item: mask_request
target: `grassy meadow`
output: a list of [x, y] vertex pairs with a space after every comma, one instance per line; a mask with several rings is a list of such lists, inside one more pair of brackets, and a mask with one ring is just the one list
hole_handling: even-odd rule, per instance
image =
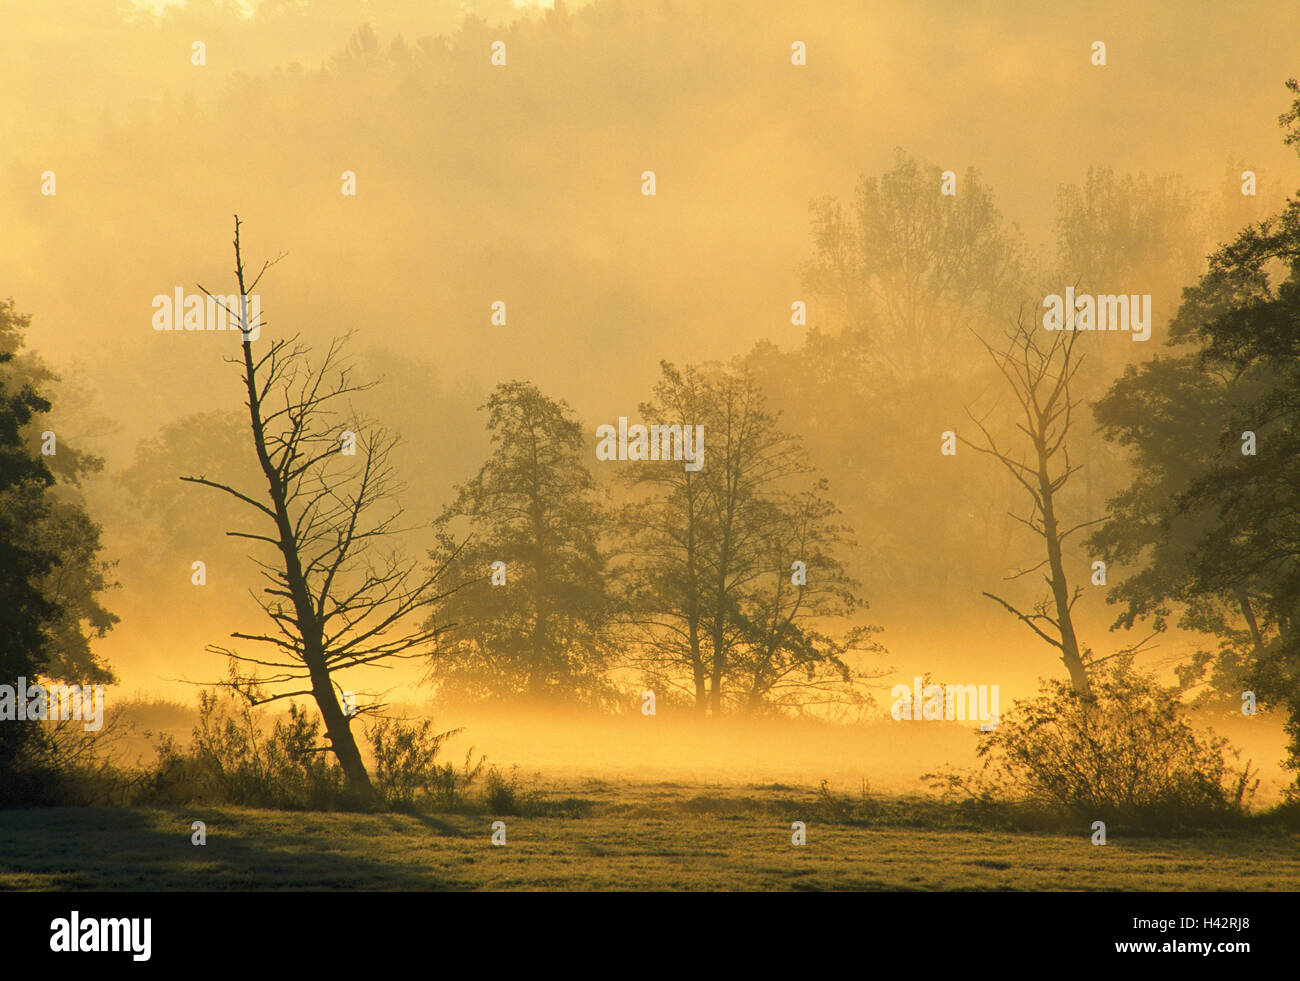
[[[0, 889], [9, 890], [711, 890], [787, 891], [858, 890], [1212, 890], [1291, 891], [1300, 889], [1300, 834], [1265, 828], [1146, 838], [1112, 825], [1105, 847], [1094, 846], [1086, 824], [1074, 832], [979, 831], [959, 825], [937, 827], [941, 812], [921, 800], [883, 799], [865, 811], [813, 788], [580, 780], [530, 790], [526, 815], [289, 812], [227, 807], [149, 808], [46, 808], [0, 811]], [[791, 844], [791, 823], [805, 821], [807, 844]], [[490, 844], [494, 820], [506, 823], [506, 845]], [[195, 819], [206, 822], [206, 845], [190, 843]]]

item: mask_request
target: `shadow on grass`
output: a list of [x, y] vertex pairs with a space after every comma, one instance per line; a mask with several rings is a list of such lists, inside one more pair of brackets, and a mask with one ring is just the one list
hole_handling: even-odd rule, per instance
[[416, 812], [406, 815], [412, 819], [443, 836], [462, 838], [472, 837], [468, 832], [452, 825], [442, 819], [429, 814]]
[[[59, 808], [0, 811], [0, 889], [189, 891], [226, 890], [429, 890], [465, 888], [468, 883], [419, 862], [419, 846], [412, 848], [412, 825], [393, 815], [387, 831], [374, 817], [340, 821], [309, 813], [257, 812], [198, 807], [189, 809]], [[437, 850], [441, 839], [466, 837], [466, 832], [438, 819], [419, 816], [415, 820], [429, 831], [428, 847]], [[206, 823], [206, 843], [199, 847], [192, 842], [192, 821]], [[384, 855], [387, 833], [402, 844]]]

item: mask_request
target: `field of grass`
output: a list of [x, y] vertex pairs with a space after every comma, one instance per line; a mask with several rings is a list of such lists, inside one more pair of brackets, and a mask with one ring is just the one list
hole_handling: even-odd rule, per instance
[[[0, 812], [0, 889], [11, 890], [440, 890], [1261, 890], [1300, 890], [1300, 835], [1277, 832], [1227, 832], [1170, 838], [1130, 837], [1112, 828], [1106, 847], [1092, 846], [1088, 827], [1075, 834], [1037, 834], [835, 824], [818, 821], [819, 796], [811, 790], [779, 786], [737, 787], [589, 782], [567, 788], [571, 796], [556, 809], [570, 816], [505, 816], [507, 844], [491, 845], [492, 815], [433, 815], [306, 813], [228, 808], [50, 808]], [[192, 821], [206, 821], [207, 845], [191, 845]], [[807, 823], [807, 845], [791, 844], [791, 821]]]

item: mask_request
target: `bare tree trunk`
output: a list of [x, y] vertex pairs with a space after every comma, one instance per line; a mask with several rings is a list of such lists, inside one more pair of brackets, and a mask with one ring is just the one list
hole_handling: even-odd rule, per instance
[[697, 489], [689, 472], [684, 476], [688, 514], [686, 544], [687, 579], [690, 596], [687, 606], [688, 638], [695, 693], [695, 709], [700, 716], [707, 714], [709, 701], [700, 627], [701, 611], [699, 580], [696, 498]]
[[697, 622], [691, 622], [689, 629], [689, 644], [690, 642], [695, 694], [695, 709], [701, 715], [707, 714], [709, 701], [705, 667], [701, 649], [701, 639]]
[[373, 797], [373, 788], [350, 726], [350, 720], [341, 709], [329, 672], [326, 668], [323, 655], [318, 654], [308, 660], [308, 667], [311, 673], [312, 693], [321, 714], [332, 750], [339, 762], [349, 787], [366, 799]]
[[1056, 612], [1056, 622], [1059, 628], [1061, 659], [1069, 674], [1073, 689], [1082, 694], [1089, 693], [1090, 687], [1072, 619], [1072, 602], [1062, 559], [1061, 539], [1055, 513], [1054, 493], [1047, 471], [1047, 461], [1041, 441], [1039, 445], [1040, 479], [1040, 493], [1042, 497], [1042, 518], [1049, 565], [1049, 580]]
[[1244, 587], [1237, 587], [1235, 593], [1243, 616], [1250, 632], [1256, 657], [1261, 657], [1263, 649], [1263, 639], [1248, 595]]
[[1031, 442], [1036, 457], [1032, 466], [1019, 455], [1004, 451], [980, 419], [967, 412], [984, 437], [984, 446], [962, 438], [961, 443], [998, 460], [1024, 490], [1032, 503], [1028, 516], [1012, 516], [1043, 539], [1046, 555], [1042, 561], [1009, 577], [1015, 579], [1047, 566], [1046, 582], [1051, 592], [1051, 613], [1043, 602], [1031, 613], [1025, 613], [995, 594], [984, 593], [1010, 611], [1058, 651], [1076, 692], [1090, 693], [1089, 678], [1072, 617], [1072, 608], [1080, 593], [1078, 586], [1071, 590], [1064, 566], [1064, 543], [1069, 536], [1096, 521], [1085, 521], [1063, 530], [1057, 510], [1056, 495], [1082, 467], [1070, 464], [1068, 439], [1076, 402], [1071, 399], [1070, 384], [1083, 361], [1072, 352], [1078, 334], [1062, 332], [1051, 333], [1051, 341], [1040, 345], [1033, 326], [1026, 326], [1022, 318], [1008, 334], [1009, 346], [1000, 352], [983, 342], [999, 372], [1003, 375], [1022, 412], [1015, 428]]
[[[288, 492], [279, 468], [272, 461], [267, 447], [262, 407], [263, 392], [259, 389], [248, 324], [240, 323], [244, 330], [242, 347], [245, 379], [253, 438], [260, 467], [266, 479], [280, 540], [278, 546], [284, 561], [285, 578], [303, 640], [302, 659], [309, 673], [312, 693], [320, 711], [331, 747], [342, 768], [349, 786], [365, 798], [372, 796], [373, 790], [347, 716], [343, 713], [335, 692], [322, 644], [323, 632], [303, 569], [294, 527], [288, 511]], [[236, 241], [237, 274], [242, 307], [247, 294], [242, 258], [238, 253], [238, 230]]]

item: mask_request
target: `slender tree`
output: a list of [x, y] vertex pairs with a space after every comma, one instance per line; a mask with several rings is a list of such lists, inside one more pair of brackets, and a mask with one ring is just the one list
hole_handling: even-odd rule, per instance
[[1015, 428], [1027, 446], [1018, 453], [1002, 445], [983, 420], [967, 409], [969, 416], [982, 435], [982, 443], [959, 437], [961, 442], [999, 462], [1023, 490], [1031, 505], [1027, 514], [1011, 516], [1041, 539], [1046, 550], [1043, 560], [1010, 576], [1014, 580], [1046, 568], [1044, 579], [1051, 595], [1027, 614], [993, 593], [983, 593], [1020, 619], [1043, 640], [1058, 650], [1075, 691], [1086, 694], [1089, 690], [1087, 667], [1074, 625], [1072, 611], [1083, 589], [1069, 584], [1064, 561], [1066, 539], [1100, 519], [1068, 524], [1059, 507], [1062, 490], [1082, 466], [1070, 460], [1069, 436], [1079, 402], [1071, 396], [1071, 383], [1084, 359], [1074, 351], [1079, 334], [1072, 331], [1040, 332], [1021, 315], [1006, 334], [1006, 346], [1000, 349], [982, 341], [1014, 399], [1018, 410]]
[[[236, 215], [234, 248], [240, 310], [225, 309], [243, 331], [240, 364], [249, 420], [249, 441], [265, 486], [243, 489], [201, 474], [180, 479], [218, 490], [253, 511], [262, 529], [226, 533], [269, 550], [269, 558], [256, 560], [266, 585], [254, 596], [273, 626], [270, 632], [234, 632], [232, 638], [270, 646], [271, 653], [257, 658], [216, 644], [208, 649], [229, 657], [236, 666], [229, 684], [255, 704], [310, 694], [319, 708], [330, 745], [351, 788], [365, 799], [372, 795], [371, 784], [340, 698], [339, 674], [349, 668], [424, 657], [441, 629], [424, 623], [429, 607], [446, 597], [435, 589], [442, 569], [425, 570], [384, 544], [401, 530], [400, 489], [388, 459], [397, 439], [380, 427], [366, 424], [352, 415], [347, 398], [372, 386], [354, 381], [342, 353], [347, 337], [333, 339], [318, 363], [295, 337], [273, 339], [256, 353], [253, 339], [265, 325], [250, 322], [247, 301], [272, 263], [267, 262], [249, 283], [240, 246], [240, 221]], [[272, 670], [264, 679], [240, 674], [239, 663]]]
[[[641, 668], [650, 686], [665, 691], [678, 687], [683, 676], [697, 713], [707, 714], [709, 703], [710, 658], [707, 637], [708, 597], [711, 591], [706, 556], [711, 534], [703, 474], [674, 461], [641, 462], [623, 472], [630, 487], [649, 491], [646, 499], [626, 505], [619, 514], [624, 564], [617, 570], [624, 587], [624, 617], [630, 632], [629, 660]], [[690, 366], [680, 369], [663, 361], [653, 399], [639, 407], [644, 415], [666, 426], [692, 427], [706, 418], [712, 392], [701, 371]]]

